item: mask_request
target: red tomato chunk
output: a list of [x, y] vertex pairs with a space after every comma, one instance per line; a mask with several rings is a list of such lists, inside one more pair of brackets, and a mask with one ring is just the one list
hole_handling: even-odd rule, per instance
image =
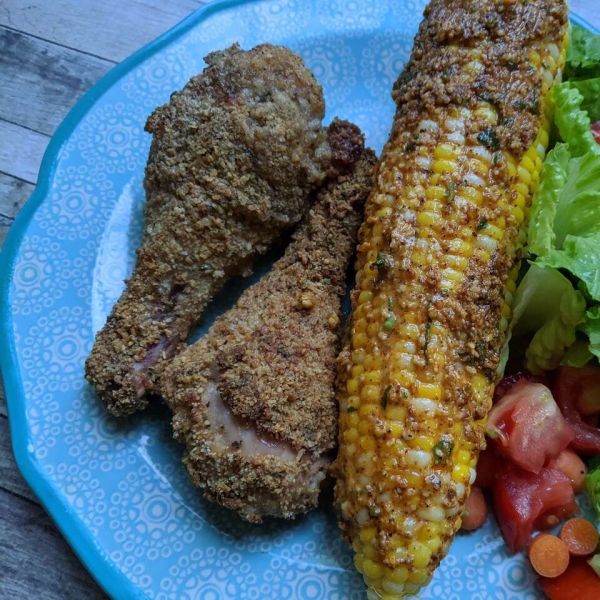
[[543, 466], [560, 454], [574, 438], [573, 432], [563, 417], [549, 389], [541, 384], [520, 380], [510, 390], [492, 409], [489, 414], [486, 432], [492, 439], [490, 443], [498, 453], [510, 459], [521, 468], [532, 473], [539, 473]]
[[592, 455], [600, 454], [600, 429], [585, 422], [582, 414], [588, 416], [600, 410], [600, 367], [592, 367], [577, 368], [569, 367], [560, 367], [557, 371], [553, 392], [561, 411], [574, 433], [574, 438], [570, 445], [572, 449], [581, 453]]
[[495, 387], [493, 398], [493, 403], [495, 404], [500, 400], [518, 383], [523, 380], [530, 382], [543, 384], [549, 387], [549, 379], [547, 373], [543, 372], [540, 374], [534, 374], [528, 371], [521, 371], [505, 376]]
[[600, 144], [600, 121], [597, 121], [591, 125], [591, 130], [594, 138], [597, 143]]
[[574, 500], [574, 492], [569, 478], [556, 468], [545, 468], [538, 474], [527, 472], [506, 462], [494, 485], [494, 504], [496, 517], [508, 547], [514, 553], [525, 547], [529, 543], [533, 530], [541, 525], [547, 526], [557, 518], [564, 518], [577, 512], [578, 508]]

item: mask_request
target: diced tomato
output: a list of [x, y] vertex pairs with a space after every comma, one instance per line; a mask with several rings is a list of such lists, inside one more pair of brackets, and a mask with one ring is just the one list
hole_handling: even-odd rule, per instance
[[566, 518], [579, 512], [579, 508], [574, 498], [566, 504], [548, 511], [543, 514], [534, 521], [534, 530], [546, 530], [555, 526]]
[[544, 593], [552, 600], [598, 600], [600, 597], [600, 578], [588, 564], [585, 559], [579, 558], [572, 558], [566, 571], [560, 576], [553, 578], [540, 577], [539, 582]]
[[496, 403], [509, 392], [512, 387], [522, 380], [523, 380], [535, 383], [540, 383], [549, 387], [549, 378], [547, 373], [543, 372], [540, 374], [534, 374], [528, 371], [521, 371], [505, 376], [495, 387], [493, 398], [493, 403]]
[[515, 552], [525, 547], [529, 542], [536, 523], [544, 520], [544, 515], [559, 513], [564, 517], [573, 513], [578, 507], [574, 502], [574, 493], [569, 478], [556, 468], [545, 468], [538, 474], [525, 471], [507, 462], [494, 485], [494, 504], [496, 517], [505, 540], [511, 552]]
[[597, 121], [591, 125], [591, 130], [594, 138], [597, 143], [600, 144], [600, 121]]
[[476, 469], [476, 478], [475, 485], [483, 489], [488, 489], [492, 487], [500, 470], [502, 459], [498, 458], [493, 449], [488, 446], [484, 451], [480, 453]]
[[489, 442], [500, 454], [511, 459], [518, 466], [533, 473], [538, 473], [549, 460], [557, 457], [574, 438], [574, 434], [562, 415], [548, 388], [541, 384], [520, 380], [510, 390], [490, 411], [485, 432], [493, 439]]
[[600, 429], [586, 422], [581, 414], [589, 415], [600, 410], [600, 368], [589, 366], [583, 368], [559, 367], [553, 388], [554, 395], [564, 417], [571, 427], [574, 433], [574, 438], [570, 445], [571, 448], [579, 452], [592, 455], [600, 454]]

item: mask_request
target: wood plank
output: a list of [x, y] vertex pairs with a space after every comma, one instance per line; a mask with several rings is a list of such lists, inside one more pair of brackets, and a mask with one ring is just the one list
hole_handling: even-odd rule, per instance
[[29, 501], [37, 504], [38, 501], [33, 492], [19, 472], [13, 455], [11, 438], [9, 428], [9, 423], [7, 418], [0, 417], [0, 490], [5, 490], [13, 495], [21, 497]]
[[104, 0], [100, 2], [93, 0], [54, 0], [50, 2], [26, 0], [12, 0], [0, 3], [0, 24], [65, 46], [116, 62], [120, 61], [179, 22], [194, 10], [207, 2], [203, 0]]
[[7, 417], [7, 409], [5, 395], [4, 386], [1, 373], [0, 374], [0, 417]]
[[30, 183], [36, 182], [41, 160], [50, 137], [0, 119], [0, 171]]
[[0, 88], [0, 118], [47, 135], [52, 135], [57, 127], [77, 100], [115, 64], [113, 62], [91, 56], [13, 31], [0, 26], [0, 70], [3, 74], [3, 84]]
[[0, 597], [7, 600], [82, 600], [107, 600], [107, 596], [103, 593], [68, 546], [42, 507], [38, 505], [4, 490], [0, 490], [0, 555], [2, 565], [0, 575]]
[[14, 219], [21, 208], [34, 191], [35, 186], [28, 182], [16, 178], [4, 173], [0, 173], [0, 225], [1, 227], [3, 222], [1, 219], [3, 217], [10, 219]]

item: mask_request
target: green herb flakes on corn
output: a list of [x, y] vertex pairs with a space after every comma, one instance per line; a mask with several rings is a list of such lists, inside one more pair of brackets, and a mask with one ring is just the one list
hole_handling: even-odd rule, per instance
[[567, 44], [568, 10], [563, 0], [530, 0], [526, 3], [506, 0], [433, 0], [426, 9], [410, 61], [393, 88], [397, 109], [392, 133], [381, 157], [360, 235], [351, 336], [340, 357], [340, 451], [334, 467], [336, 506], [340, 514], [340, 526], [355, 550], [355, 565], [364, 576], [369, 600], [407, 598], [427, 584], [461, 525], [461, 514], [474, 479], [478, 453], [485, 445], [483, 431], [504, 334], [511, 315], [510, 307], [523, 246], [532, 192], [536, 189], [548, 142], [548, 101], [550, 88], [560, 76]]

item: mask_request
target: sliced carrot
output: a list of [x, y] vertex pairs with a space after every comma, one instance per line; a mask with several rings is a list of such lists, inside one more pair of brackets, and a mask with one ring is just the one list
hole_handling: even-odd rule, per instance
[[462, 517], [462, 529], [466, 531], [471, 531], [477, 529], [485, 522], [487, 515], [487, 505], [481, 489], [477, 486], [473, 486], [465, 504], [465, 511]]
[[599, 536], [598, 532], [595, 526], [584, 518], [574, 518], [565, 522], [560, 532], [559, 537], [566, 545], [571, 555], [578, 556], [586, 556], [594, 552], [598, 544]]
[[567, 569], [570, 559], [569, 552], [564, 542], [554, 535], [543, 533], [534, 538], [529, 547], [529, 558], [534, 569], [539, 575], [551, 578], [559, 576]]
[[573, 558], [570, 562], [569, 566], [563, 574], [555, 578], [550, 578], [540, 577], [539, 581], [542, 589], [551, 600], [598, 600], [600, 597], [600, 578], [583, 558]]
[[584, 479], [587, 472], [587, 467], [578, 455], [570, 449], [566, 449], [559, 454], [555, 461], [558, 469], [570, 479], [575, 493], [579, 493], [583, 491], [584, 487]]

